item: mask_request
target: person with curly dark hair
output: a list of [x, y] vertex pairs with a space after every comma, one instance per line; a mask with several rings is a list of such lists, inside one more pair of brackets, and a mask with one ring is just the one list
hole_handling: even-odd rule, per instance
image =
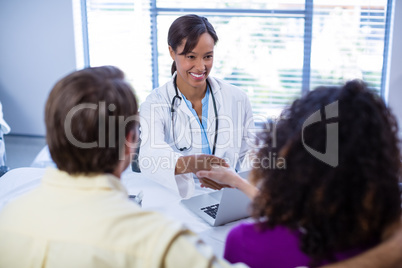
[[[380, 243], [387, 231], [398, 224], [401, 214], [401, 201], [398, 183], [400, 172], [400, 153], [398, 147], [398, 129], [396, 119], [378, 95], [367, 89], [367, 85], [359, 80], [353, 80], [340, 87], [319, 87], [297, 100], [283, 112], [273, 131], [263, 131], [260, 136], [260, 147], [250, 179], [257, 188], [243, 180], [230, 170], [218, 166], [211, 171], [202, 171], [196, 174], [240, 189], [253, 198], [252, 213], [256, 222], [242, 224], [231, 230], [226, 241], [225, 256], [232, 263], [243, 262], [252, 267], [275, 267], [318, 266], [349, 258], [371, 248]], [[282, 159], [281, 166], [272, 164], [272, 156]]]

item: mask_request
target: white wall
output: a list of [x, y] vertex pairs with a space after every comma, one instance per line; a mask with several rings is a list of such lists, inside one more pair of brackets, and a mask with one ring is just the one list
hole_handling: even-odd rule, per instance
[[402, 137], [402, 0], [394, 0], [395, 2], [394, 10], [393, 31], [393, 37], [391, 45], [390, 69], [389, 78], [389, 105], [398, 118], [400, 131], [400, 137]]
[[72, 0], [0, 0], [0, 100], [3, 105], [3, 110], [5, 119], [12, 129], [12, 134], [36, 135], [45, 136], [44, 118], [44, 106], [49, 92], [57, 80], [75, 69], [75, 58], [73, 25]]

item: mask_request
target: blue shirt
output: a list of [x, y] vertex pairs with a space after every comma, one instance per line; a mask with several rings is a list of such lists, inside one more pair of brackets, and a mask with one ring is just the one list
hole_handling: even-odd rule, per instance
[[187, 100], [185, 96], [183, 94], [182, 96], [187, 106], [192, 113], [196, 118], [201, 130], [202, 153], [205, 154], [211, 154], [211, 150], [209, 144], [206, 131], [207, 126], [208, 114], [209, 101], [210, 89], [208, 86], [207, 89], [205, 96], [202, 100], [202, 121], [200, 121], [198, 116], [196, 112], [193, 108], [191, 102]]

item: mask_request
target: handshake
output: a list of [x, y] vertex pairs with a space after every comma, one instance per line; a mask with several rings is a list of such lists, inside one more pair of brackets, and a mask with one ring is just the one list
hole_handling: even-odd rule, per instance
[[195, 155], [183, 156], [179, 158], [176, 164], [175, 174], [194, 173], [199, 179], [201, 183], [201, 187], [210, 188], [215, 190], [219, 190], [223, 188], [236, 188], [242, 191], [251, 198], [254, 197], [258, 190], [246, 180], [242, 179], [228, 164], [224, 159], [215, 156], [213, 155], [201, 154], [199, 155]]
[[237, 174], [231, 170], [229, 165], [224, 159], [217, 157], [213, 155], [204, 154], [200, 154], [196, 155], [183, 156], [178, 159], [176, 165], [175, 174], [194, 173], [199, 179], [201, 183], [201, 187], [211, 188], [212, 189], [219, 190], [225, 187], [232, 188], [231, 181], [229, 174]]

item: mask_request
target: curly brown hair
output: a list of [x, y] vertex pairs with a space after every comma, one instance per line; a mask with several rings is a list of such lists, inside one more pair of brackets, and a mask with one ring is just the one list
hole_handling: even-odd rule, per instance
[[[253, 217], [259, 221], [259, 226], [263, 228], [272, 228], [279, 225], [301, 231], [300, 244], [301, 250], [312, 258], [313, 264], [317, 265], [322, 260], [333, 260], [335, 252], [375, 243], [380, 240], [384, 229], [399, 219], [401, 212], [400, 190], [397, 185], [400, 173], [400, 153], [398, 147], [398, 129], [396, 119], [378, 95], [368, 89], [366, 84], [359, 80], [353, 80], [340, 87], [320, 87], [297, 100], [283, 112], [273, 131], [265, 131], [261, 133], [259, 142], [264, 144], [257, 154], [260, 162], [253, 172], [253, 177], [257, 178], [261, 192], [253, 201]], [[334, 167], [315, 157], [306, 150], [306, 146], [325, 153], [327, 127], [331, 124], [338, 124], [338, 164]], [[335, 102], [338, 106], [338, 118], [332, 118], [330, 123], [321, 120], [304, 128], [303, 124], [314, 112], [319, 111], [324, 115], [327, 107]], [[264, 159], [271, 159], [273, 154], [285, 160], [285, 168], [272, 167], [268, 168]]]

